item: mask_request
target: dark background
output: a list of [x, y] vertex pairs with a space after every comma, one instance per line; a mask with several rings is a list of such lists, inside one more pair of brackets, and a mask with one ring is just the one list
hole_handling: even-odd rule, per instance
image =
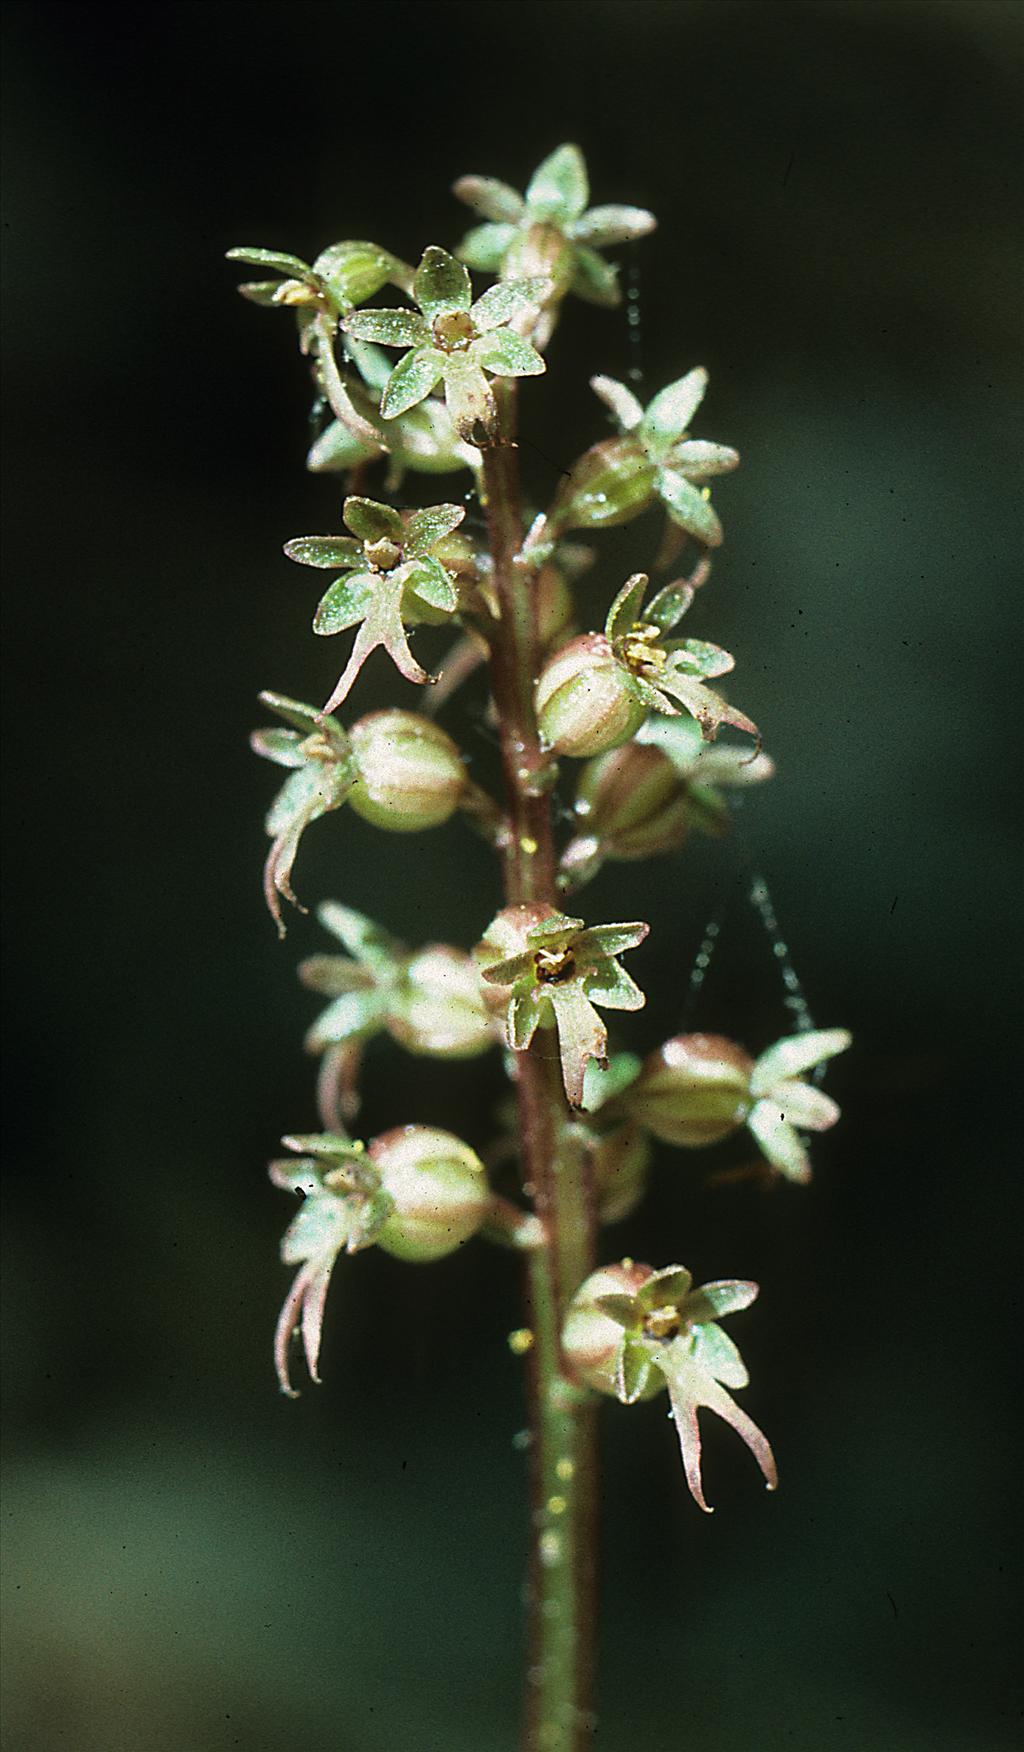
[[[694, 1022], [762, 1047], [787, 1026], [771, 946], [742, 900], [744, 859], [763, 869], [818, 1025], [850, 1025], [857, 1047], [829, 1073], [845, 1122], [817, 1144], [811, 1189], [708, 1188], [708, 1172], [744, 1154], [664, 1155], [646, 1209], [608, 1235], [607, 1250], [761, 1281], [761, 1303], [734, 1328], [753, 1370], [748, 1404], [776, 1444], [784, 1487], [767, 1500], [738, 1441], [708, 1432], [709, 1521], [688, 1500], [663, 1404], [606, 1413], [600, 1748], [752, 1752], [991, 1752], [1017, 1744], [1021, 1709], [1009, 1683], [1015, 1592], [1012, 1343], [1018, 1324], [1013, 800], [1019, 781], [1016, 465], [1020, 8], [1001, 4], [716, 4], [11, 6], [6, 7], [7, 545], [7, 1731], [12, 1752], [394, 1752], [502, 1752], [515, 1744], [525, 1538], [519, 1371], [504, 1342], [520, 1319], [514, 1263], [479, 1246], [428, 1272], [371, 1254], [338, 1271], [329, 1307], [322, 1388], [289, 1405], [274, 1391], [269, 1339], [287, 1276], [275, 1253], [288, 1210], [263, 1177], [280, 1132], [313, 1123], [312, 1070], [298, 1044], [313, 1007], [291, 970], [319, 933], [299, 918], [281, 949], [260, 902], [261, 817], [275, 778], [245, 747], [261, 685], [320, 699], [336, 674], [336, 651], [309, 638], [310, 589], [279, 554], [283, 539], [337, 523], [338, 486], [302, 473], [310, 390], [286, 318], [241, 304], [224, 248], [254, 242], [312, 254], [337, 237], [373, 236], [407, 257], [466, 228], [448, 185], [471, 169], [523, 184], [537, 161], [564, 138], [584, 145], [596, 198], [649, 204], [661, 228], [637, 253], [647, 390], [703, 361], [713, 376], [699, 431], [741, 448], [745, 467], [718, 492], [728, 540], [694, 627], [738, 654], [736, 698], [761, 721], [780, 776], [741, 811], [743, 837], [644, 867], [611, 866], [582, 900], [588, 918], [650, 916], [652, 940], [630, 963], [652, 997], [618, 1039], [645, 1049], [676, 1027], [706, 917], [735, 896]], [[306, 897], [335, 893], [410, 937], [472, 943], [496, 904], [490, 860], [460, 824], [418, 839], [385, 839], [346, 814], [313, 831], [298, 866]], [[607, 429], [585, 377], [634, 365], [624, 317], [571, 305], [525, 414], [525, 434], [561, 462]], [[485, 1144], [499, 1066], [427, 1067], [382, 1044], [371, 1056], [365, 1128], [431, 1119]], [[585, 601], [596, 608], [652, 547], [640, 524], [602, 542]], [[416, 703], [375, 659], [356, 703]], [[534, 455], [533, 493], [553, 484]]]

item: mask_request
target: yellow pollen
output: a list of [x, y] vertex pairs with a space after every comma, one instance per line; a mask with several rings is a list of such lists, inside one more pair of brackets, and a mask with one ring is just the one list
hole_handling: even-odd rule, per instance
[[564, 1514], [567, 1507], [567, 1501], [565, 1497], [560, 1495], [553, 1495], [548, 1499], [547, 1506], [548, 1510], [552, 1515], [557, 1516]]
[[529, 836], [521, 836], [519, 841], [520, 849], [528, 855], [532, 856], [538, 851], [538, 842], [533, 838]]
[[512, 1331], [508, 1336], [507, 1342], [510, 1350], [514, 1355], [520, 1356], [525, 1354], [531, 1349], [534, 1342], [534, 1333], [526, 1327]]
[[564, 1457], [558, 1461], [555, 1469], [557, 1477], [564, 1482], [568, 1482], [573, 1478], [575, 1471], [575, 1466], [573, 1461], [566, 1457]]

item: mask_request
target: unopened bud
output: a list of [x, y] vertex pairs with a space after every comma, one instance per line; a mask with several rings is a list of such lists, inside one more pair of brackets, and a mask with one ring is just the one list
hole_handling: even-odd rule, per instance
[[503, 278], [510, 279], [541, 277], [551, 282], [551, 290], [548, 295], [549, 300], [561, 299], [568, 290], [572, 276], [574, 251], [572, 245], [555, 225], [538, 223], [517, 234], [511, 243], [503, 264]]
[[355, 812], [378, 827], [401, 832], [414, 831], [443, 824], [458, 807], [467, 787], [466, 772], [455, 743], [435, 722], [421, 715], [393, 708], [372, 713], [359, 720], [349, 732], [359, 776], [347, 799]]
[[640, 859], [678, 847], [685, 837], [689, 819], [687, 787], [670, 759], [661, 749], [632, 742], [590, 760], [580, 773], [574, 810], [583, 835], [598, 839], [603, 855], [625, 860]]
[[602, 634], [586, 633], [568, 643], [547, 662], [536, 685], [535, 706], [543, 746], [574, 757], [594, 756], [630, 740], [648, 714], [628, 670], [617, 658], [608, 639]]
[[[617, 1397], [616, 1363], [623, 1337], [623, 1326], [595, 1305], [598, 1298], [612, 1295], [634, 1297], [653, 1274], [653, 1267], [624, 1260], [619, 1264], [601, 1268], [587, 1278], [571, 1300], [563, 1328], [562, 1349], [570, 1369], [581, 1381], [600, 1392]], [[653, 1372], [643, 1397], [652, 1397], [666, 1385], [661, 1376]]]
[[724, 1037], [700, 1034], [674, 1036], [648, 1057], [636, 1079], [621, 1097], [629, 1115], [664, 1143], [687, 1147], [708, 1145], [723, 1139], [743, 1125], [753, 1102], [748, 1088], [753, 1061], [745, 1051]]
[[367, 1153], [380, 1178], [381, 1189], [394, 1203], [394, 1209], [376, 1237], [377, 1245], [396, 1257], [411, 1262], [428, 1262], [456, 1250], [478, 1230], [490, 1207], [491, 1197], [482, 1164], [472, 1149], [453, 1134], [438, 1128], [406, 1125], [383, 1134], [372, 1142]]
[[412, 957], [387, 1020], [388, 1031], [407, 1050], [415, 1054], [456, 1059], [474, 1057], [495, 1044], [496, 1035], [482, 999], [478, 972], [470, 956], [447, 945], [432, 945]]

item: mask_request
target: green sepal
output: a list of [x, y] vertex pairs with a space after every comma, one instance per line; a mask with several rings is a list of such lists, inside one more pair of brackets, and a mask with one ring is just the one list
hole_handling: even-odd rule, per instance
[[528, 313], [543, 302], [550, 290], [550, 282], [543, 275], [499, 282], [487, 290], [472, 306], [471, 315], [478, 332], [483, 335], [507, 324], [517, 317]]
[[691, 1354], [697, 1364], [715, 1379], [730, 1387], [739, 1388], [749, 1385], [749, 1374], [736, 1345], [727, 1333], [715, 1323], [698, 1324], [694, 1330]]
[[243, 298], [261, 307], [277, 307], [280, 302], [278, 294], [283, 281], [249, 282], [240, 284], [236, 289]]
[[616, 1053], [611, 1056], [606, 1065], [601, 1067], [595, 1059], [589, 1062], [585, 1071], [583, 1110], [588, 1113], [597, 1113], [633, 1083], [640, 1071], [642, 1061], [637, 1055], [629, 1053]]
[[415, 559], [428, 554], [433, 547], [453, 531], [465, 518], [465, 507], [446, 503], [424, 508], [413, 512], [409, 519], [404, 538], [404, 550], [409, 557]]
[[297, 1153], [327, 1159], [333, 1163], [341, 1163], [360, 1158], [364, 1155], [364, 1145], [333, 1132], [312, 1134], [288, 1134], [280, 1140], [286, 1148]]
[[322, 721], [317, 708], [265, 689], [258, 696], [261, 703], [267, 706], [286, 722], [306, 736], [319, 733], [326, 733], [334, 740], [347, 743], [347, 738], [340, 725]]
[[352, 313], [345, 319], [344, 328], [346, 336], [387, 347], [417, 347], [429, 341], [429, 326], [421, 315], [414, 311], [399, 309], [359, 310]]
[[719, 1280], [701, 1286], [692, 1296], [687, 1306], [687, 1317], [694, 1323], [715, 1321], [748, 1307], [755, 1301], [759, 1292], [757, 1284], [747, 1280]]
[[642, 1398], [649, 1384], [653, 1366], [649, 1349], [644, 1343], [633, 1340], [627, 1335], [620, 1348], [616, 1366], [616, 1396], [622, 1404], [633, 1404]]
[[852, 1042], [852, 1036], [844, 1029], [810, 1031], [786, 1038], [776, 1043], [756, 1060], [751, 1077], [751, 1092], [758, 1096], [765, 1093], [781, 1080], [792, 1078], [848, 1048]]
[[358, 466], [361, 462], [373, 460], [378, 453], [376, 449], [356, 438], [340, 420], [331, 421], [311, 446], [306, 456], [306, 469], [315, 473], [343, 472]]
[[290, 539], [284, 546], [283, 553], [291, 560], [299, 564], [320, 569], [353, 569], [365, 561], [361, 545], [350, 537], [340, 536], [307, 536]]
[[596, 375], [590, 379], [590, 386], [609, 409], [623, 433], [633, 432], [641, 424], [643, 417], [643, 407], [630, 389], [619, 381], [604, 375]]
[[471, 345], [470, 356], [477, 365], [498, 376], [515, 378], [540, 375], [546, 371], [546, 364], [540, 353], [527, 341], [509, 329], [502, 329], [483, 335]]
[[596, 1311], [615, 1322], [627, 1331], [639, 1332], [642, 1324], [642, 1310], [636, 1297], [623, 1293], [610, 1293], [601, 1295], [595, 1298], [592, 1305]]
[[522, 196], [509, 185], [498, 179], [476, 175], [467, 175], [458, 179], [453, 188], [453, 193], [483, 218], [495, 222], [508, 224], [511, 230], [523, 216], [525, 204]]
[[668, 468], [661, 468], [657, 477], [657, 491], [672, 519], [677, 525], [710, 547], [720, 546], [723, 539], [722, 526], [710, 502], [699, 489], [683, 476]]
[[648, 210], [628, 205], [604, 205], [590, 210], [574, 222], [571, 228], [571, 236], [578, 244], [589, 244], [596, 248], [606, 248], [638, 239], [648, 234], [656, 228], [656, 219]]
[[257, 754], [283, 767], [298, 768], [305, 764], [306, 758], [303, 748], [303, 738], [296, 731], [272, 727], [251, 732], [250, 745]]
[[375, 968], [390, 965], [406, 954], [405, 946], [382, 927], [355, 909], [335, 901], [324, 901], [317, 909], [316, 916], [319, 923], [334, 936], [355, 959]]
[[375, 574], [357, 573], [335, 579], [321, 599], [312, 622], [314, 632], [321, 636], [331, 636], [347, 630], [365, 619], [374, 602], [379, 579]]
[[465, 266], [446, 251], [436, 246], [427, 247], [416, 270], [413, 286], [413, 295], [425, 317], [430, 321], [438, 316], [461, 312], [468, 312], [472, 303], [472, 290], [468, 272]]
[[648, 576], [643, 573], [636, 573], [629, 578], [614, 598], [605, 621], [605, 634], [612, 641], [629, 632], [633, 625], [641, 620], [641, 611], [648, 584]]
[[458, 594], [450, 576], [442, 564], [431, 555], [413, 561], [403, 568], [403, 578], [404, 588], [430, 607], [443, 613], [452, 613], [458, 608]]
[[387, 1014], [387, 994], [370, 988], [341, 993], [326, 1007], [307, 1031], [305, 1044], [308, 1051], [318, 1053], [325, 1051], [329, 1046], [371, 1037], [384, 1027]]
[[646, 1000], [644, 994], [628, 974], [613, 961], [609, 960], [584, 976], [583, 987], [588, 1000], [607, 1008], [626, 1011], [634, 1011], [644, 1007]]
[[731, 654], [715, 644], [707, 641], [689, 639], [682, 641], [674, 642], [664, 647], [670, 654], [670, 667], [677, 672], [710, 680], [730, 672], [735, 668], [735, 661]]
[[272, 268], [284, 276], [302, 279], [306, 278], [311, 272], [310, 264], [291, 254], [266, 249], [244, 246], [230, 249], [226, 253], [226, 259], [242, 262], [251, 266]]
[[649, 1313], [658, 1308], [666, 1306], [680, 1307], [689, 1295], [692, 1287], [692, 1275], [686, 1268], [671, 1266], [656, 1271], [647, 1279], [638, 1292], [638, 1299], [645, 1313]]
[[394, 1198], [381, 1188], [367, 1197], [353, 1201], [346, 1251], [350, 1254], [372, 1246], [396, 1209]]
[[343, 507], [343, 519], [346, 525], [361, 542], [370, 544], [384, 539], [401, 546], [403, 539], [403, 525], [401, 515], [390, 506], [358, 495], [350, 495], [345, 499]]
[[706, 392], [709, 375], [704, 368], [698, 367], [666, 387], [656, 395], [646, 409], [640, 430], [642, 437], [656, 456], [663, 456], [669, 447], [682, 438]]
[[543, 160], [534, 173], [526, 190], [526, 204], [531, 216], [539, 220], [548, 220], [565, 225], [579, 219], [586, 207], [589, 196], [589, 186], [584, 158], [578, 146], [570, 143], [560, 147]]
[[644, 619], [649, 623], [657, 626], [662, 633], [670, 632], [683, 617], [692, 603], [695, 593], [693, 585], [685, 580], [678, 580], [663, 587], [649, 602], [644, 613]]
[[593, 926], [582, 929], [576, 946], [580, 954], [614, 957], [636, 947], [645, 940], [649, 933], [650, 926], [644, 921]]
[[522, 991], [514, 991], [509, 1002], [507, 1021], [509, 1043], [513, 1051], [520, 1052], [527, 1050], [542, 1019], [542, 1002], [539, 995], [531, 986]]
[[383, 418], [392, 419], [414, 407], [428, 396], [445, 373], [446, 355], [427, 345], [418, 346], [399, 361], [389, 378], [381, 400], [380, 411]]

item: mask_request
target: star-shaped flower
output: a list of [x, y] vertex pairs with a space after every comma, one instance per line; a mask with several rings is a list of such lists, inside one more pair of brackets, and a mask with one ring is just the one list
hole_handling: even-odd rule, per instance
[[[457, 252], [471, 268], [508, 275], [546, 273], [551, 280], [550, 303], [554, 307], [568, 291], [593, 304], [615, 306], [621, 300], [616, 268], [604, 260], [596, 251], [648, 235], [657, 224], [651, 212], [633, 206], [609, 205], [586, 210], [590, 193], [585, 161], [578, 146], [566, 143], [548, 156], [536, 170], [523, 196], [502, 181], [477, 175], [463, 177], [453, 186], [455, 194], [487, 222], [468, 232]], [[554, 315], [550, 311], [545, 325], [549, 334]]]
[[726, 674], [735, 666], [731, 655], [718, 646], [702, 640], [666, 639], [694, 599], [694, 582], [681, 579], [664, 587], [644, 607], [648, 575], [639, 573], [630, 577], [617, 595], [606, 618], [604, 634], [585, 634], [569, 643], [547, 661], [536, 686], [536, 706], [542, 741], [549, 747], [574, 756], [596, 755], [631, 739], [651, 711], [675, 716], [681, 708], [699, 722], [703, 737], [712, 741], [723, 723], [751, 734], [760, 748], [760, 733], [751, 719], [703, 684], [707, 679]]
[[721, 545], [724, 530], [710, 502], [710, 490], [703, 483], [738, 466], [739, 453], [726, 446], [690, 438], [687, 430], [707, 388], [708, 374], [698, 367], [657, 394], [645, 410], [629, 388], [615, 380], [601, 376], [591, 379], [592, 387], [611, 408], [622, 435], [602, 441], [585, 452], [562, 483], [542, 533], [546, 536], [572, 528], [607, 527], [631, 520], [660, 498], [673, 524], [709, 547]]
[[810, 1157], [799, 1133], [805, 1131], [819, 1132], [831, 1128], [841, 1115], [837, 1103], [816, 1086], [801, 1080], [801, 1075], [851, 1046], [852, 1036], [844, 1029], [809, 1031], [779, 1040], [755, 1061], [749, 1079], [749, 1094], [753, 1102], [745, 1122], [771, 1166], [793, 1181], [805, 1183], [811, 1179]]
[[367, 498], [351, 496], [344, 501], [343, 520], [350, 535], [298, 537], [284, 545], [286, 555], [299, 564], [341, 572], [322, 597], [313, 622], [314, 631], [325, 637], [360, 626], [350, 658], [323, 711], [330, 714], [344, 701], [365, 661], [376, 648], [382, 645], [405, 679], [422, 685], [432, 680], [411, 655], [405, 625], [446, 620], [458, 607], [458, 596], [452, 576], [442, 561], [446, 540], [465, 517], [464, 507], [442, 504], [404, 513]]
[[425, 252], [414, 277], [413, 296], [419, 310], [356, 310], [344, 323], [345, 332], [357, 339], [409, 350], [392, 371], [383, 392], [379, 411], [385, 420], [393, 419], [424, 400], [443, 380], [448, 410], [457, 434], [471, 444], [478, 425], [489, 436], [496, 430], [497, 409], [487, 375], [512, 378], [542, 374], [547, 367], [538, 351], [509, 326], [512, 320], [529, 312], [543, 300], [549, 283], [541, 277], [504, 281], [493, 286], [474, 302], [467, 268], [442, 249], [430, 245]]
[[723, 1279], [694, 1289], [690, 1272], [678, 1265], [658, 1270], [624, 1261], [620, 1266], [602, 1269], [588, 1278], [572, 1301], [562, 1341], [569, 1361], [587, 1383], [627, 1404], [651, 1397], [667, 1386], [689, 1490], [702, 1511], [712, 1512], [703, 1492], [698, 1412], [702, 1407], [713, 1411], [737, 1431], [754, 1456], [770, 1491], [777, 1487], [777, 1472], [772, 1450], [764, 1434], [725, 1389], [745, 1387], [750, 1379], [736, 1346], [717, 1321], [752, 1304], [758, 1293], [757, 1283]]
[[650, 930], [644, 922], [588, 927], [540, 902], [506, 909], [497, 915], [476, 953], [485, 987], [483, 997], [494, 1013], [503, 1015], [508, 1045], [515, 1052], [527, 1051], [538, 1027], [556, 1027], [565, 1093], [572, 1107], [583, 1105], [585, 1067], [590, 1059], [604, 1060], [607, 1055], [607, 1030], [594, 1006], [631, 1011], [644, 1007], [645, 995], [619, 965], [616, 956], [641, 944]]
[[[379, 443], [360, 435], [360, 425], [335, 417], [322, 430], [307, 452], [306, 467], [314, 473], [341, 473], [380, 459], [386, 450], [388, 466], [384, 490], [396, 493], [406, 470], [429, 474], [453, 473], [464, 467], [479, 473], [482, 459], [479, 451], [456, 436], [444, 402], [429, 397], [390, 423], [386, 435], [381, 428]], [[379, 425], [379, 402], [391, 372], [391, 361], [381, 349], [348, 337], [345, 350], [347, 361], [355, 368], [347, 377], [349, 398], [363, 427], [374, 433]]]

